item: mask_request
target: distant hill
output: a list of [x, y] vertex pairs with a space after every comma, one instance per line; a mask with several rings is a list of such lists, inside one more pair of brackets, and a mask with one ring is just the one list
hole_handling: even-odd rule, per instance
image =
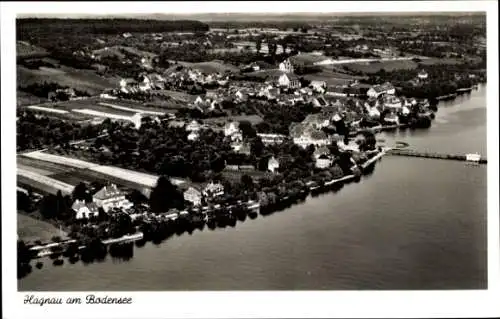
[[41, 18], [18, 18], [16, 21], [16, 29], [19, 40], [36, 35], [77, 33], [84, 34], [117, 34], [129, 32], [146, 32], [150, 33], [159, 32], [187, 32], [208, 31], [209, 26], [201, 22], [192, 20], [178, 20], [174, 21], [170, 20], [157, 20], [127, 19], [123, 18], [99, 19], [95, 18], [91, 19], [85, 19]]

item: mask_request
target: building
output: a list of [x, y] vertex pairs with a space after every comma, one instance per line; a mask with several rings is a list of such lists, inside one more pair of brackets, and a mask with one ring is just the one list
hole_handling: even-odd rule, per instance
[[322, 169], [330, 167], [332, 163], [332, 161], [330, 157], [324, 154], [323, 154], [316, 159], [315, 164], [316, 168]]
[[95, 202], [86, 203], [85, 201], [81, 200], [77, 200], [72, 204], [72, 209], [76, 214], [75, 218], [78, 219], [88, 218], [92, 217], [96, 217], [99, 215], [99, 211], [98, 207]]
[[268, 164], [268, 170], [271, 172], [277, 172], [277, 169], [278, 171], [280, 165], [278, 160], [273, 156], [269, 159]]
[[200, 122], [199, 124], [198, 121], [194, 120], [193, 121], [189, 123], [186, 127], [186, 131], [192, 132], [193, 131], [199, 131], [201, 128]]
[[394, 95], [395, 93], [395, 89], [393, 85], [387, 82], [381, 85], [375, 85], [370, 88], [367, 92], [368, 97], [378, 98], [380, 96], [385, 94], [390, 95]]
[[105, 186], [96, 193], [93, 197], [95, 203], [98, 207], [102, 207], [105, 212], [108, 212], [110, 209], [115, 208], [127, 209], [133, 206], [126, 198], [124, 193], [119, 190], [115, 184]]
[[346, 88], [338, 86], [331, 86], [327, 88], [326, 96], [327, 95], [332, 96], [343, 97], [347, 97], [347, 95]]
[[327, 87], [326, 81], [313, 80], [310, 84], [310, 87], [316, 91], [316, 92], [323, 93], [326, 91], [326, 87]]
[[195, 141], [199, 138], [199, 134], [198, 131], [191, 131], [191, 133], [187, 136], [187, 140], [191, 141]]
[[401, 109], [403, 105], [400, 99], [394, 96], [390, 95], [389, 95], [385, 97], [384, 102], [384, 108], [388, 108], [393, 110], [397, 110]]
[[330, 144], [330, 140], [324, 131], [319, 130], [312, 126], [300, 123], [298, 124], [292, 124], [290, 131], [290, 136], [295, 144], [302, 147], [302, 148], [306, 148], [310, 145], [319, 146], [324, 146]]
[[200, 206], [202, 201], [202, 193], [197, 189], [193, 187], [189, 187], [183, 194], [184, 200], [190, 202], [195, 206]]
[[324, 155], [329, 156], [330, 156], [330, 151], [328, 147], [326, 146], [322, 146], [320, 147], [319, 147], [314, 151], [313, 155], [316, 161], [319, 157], [320, 157]]
[[224, 135], [227, 136], [232, 136], [232, 135], [240, 132], [239, 126], [239, 122], [235, 121], [232, 122], [228, 123], [227, 123], [224, 128]]
[[120, 90], [125, 93], [132, 93], [137, 91], [139, 86], [139, 83], [135, 80], [131, 78], [122, 78], [119, 83], [120, 86]]
[[324, 113], [314, 113], [316, 114], [311, 114], [307, 115], [305, 119], [303, 120], [302, 124], [312, 126], [317, 129], [322, 129], [320, 128], [326, 127], [330, 125], [330, 117], [328, 114]]
[[283, 73], [278, 79], [278, 84], [279, 86], [291, 89], [300, 88], [301, 84], [299, 79], [295, 74], [289, 73]]
[[481, 158], [480, 154], [476, 153], [468, 153], [470, 154], [466, 154], [466, 161], [479, 162]]
[[421, 70], [418, 74], [417, 76], [419, 80], [424, 80], [428, 79], [428, 74], [425, 70]]
[[292, 73], [294, 72], [294, 68], [290, 60], [291, 59], [286, 59], [286, 60], [279, 64], [279, 70], [286, 73]]
[[319, 97], [314, 97], [310, 98], [308, 102], [313, 104], [312, 105], [315, 107], [324, 107], [328, 106], [328, 102], [325, 100], [323, 96], [317, 96]]
[[211, 183], [207, 184], [202, 193], [204, 196], [212, 198], [224, 195], [224, 187], [221, 183], [217, 183], [209, 182]]

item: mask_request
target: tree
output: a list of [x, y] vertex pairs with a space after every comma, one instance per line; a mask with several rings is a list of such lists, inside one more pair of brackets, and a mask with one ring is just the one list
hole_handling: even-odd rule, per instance
[[261, 41], [263, 41], [259, 38], [257, 38], [256, 43], [256, 47], [257, 53], [260, 53], [261, 47]]
[[88, 189], [86, 184], [82, 182], [80, 182], [80, 183], [76, 185], [72, 193], [72, 197], [73, 201], [79, 200], [83, 200], [87, 202], [88, 202], [92, 201], [92, 197]]
[[248, 189], [253, 189], [254, 184], [253, 181], [252, 177], [247, 174], [244, 174], [241, 178], [241, 183]]
[[257, 133], [255, 129], [249, 121], [245, 120], [239, 122], [239, 129], [241, 130], [243, 138], [252, 138], [256, 137]]
[[166, 176], [162, 175], [158, 179], [156, 187], [151, 191], [150, 198], [149, 200], [151, 209], [154, 212], [165, 212], [172, 208], [182, 208], [184, 199], [183, 200], [183, 195], [170, 181]]

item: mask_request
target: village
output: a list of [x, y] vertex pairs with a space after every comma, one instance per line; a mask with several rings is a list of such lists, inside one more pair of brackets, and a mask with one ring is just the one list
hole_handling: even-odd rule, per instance
[[[28, 259], [48, 255], [55, 256], [54, 264], [60, 264], [62, 255], [76, 262], [79, 250], [82, 259], [91, 260], [102, 252], [102, 245], [123, 241], [161, 241], [175, 234], [192, 233], [195, 229], [234, 227], [237, 222], [286, 207], [304, 200], [310, 194], [339, 189], [348, 181], [359, 181], [392, 146], [377, 140], [375, 134], [382, 130], [430, 128], [439, 100], [470, 92], [483, 79], [484, 73], [475, 70], [456, 71], [452, 74], [454, 86], [425, 91], [442, 78], [442, 65], [425, 64], [426, 60], [435, 59], [416, 54], [402, 54], [392, 46], [370, 46], [351, 39], [355, 44], [348, 50], [352, 56], [337, 57], [327, 56], [318, 48], [301, 53], [305, 42], [312, 46], [330, 37], [326, 31], [259, 29], [234, 32], [213, 28], [202, 37], [198, 33], [166, 35], [155, 33], [150, 36], [170, 53], [154, 54], [132, 48], [132, 43], [147, 36], [128, 32], [99, 41], [100, 49], [82, 49], [71, 52], [75, 60], [91, 61], [99, 73], [115, 68], [111, 85], [88, 92], [79, 87], [46, 84], [23, 87], [24, 92], [42, 92], [42, 103], [18, 106], [18, 204], [23, 211], [60, 229], [49, 238], [34, 238], [23, 243]], [[169, 49], [196, 46], [196, 52], [237, 52], [255, 59], [237, 64], [215, 59], [199, 62], [181, 61]], [[414, 63], [415, 68], [403, 71], [404, 79], [398, 79], [397, 71], [384, 71], [383, 67], [392, 63]], [[353, 64], [371, 67], [382, 64], [369, 78], [348, 67]], [[284, 40], [288, 36], [299, 36], [304, 43], [293, 46]], [[24, 65], [51, 62], [36, 62], [39, 57], [22, 60]]]

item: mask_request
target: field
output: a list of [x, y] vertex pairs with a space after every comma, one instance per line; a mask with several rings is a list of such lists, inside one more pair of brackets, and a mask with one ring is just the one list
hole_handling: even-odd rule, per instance
[[146, 56], [151, 58], [157, 56], [156, 54], [150, 52], [144, 51], [142, 51], [136, 48], [124, 46], [112, 46], [114, 47], [109, 47], [106, 49], [101, 49], [93, 51], [93, 54], [97, 55], [97, 54], [101, 56], [102, 57], [117, 57], [120, 59], [125, 59], [125, 54], [121, 52], [123, 51], [121, 50], [125, 51], [130, 54], [135, 56], [140, 57]]
[[17, 178], [19, 183], [30, 186], [35, 189], [39, 190], [46, 193], [55, 194], [60, 191], [65, 195], [70, 195], [74, 189], [73, 185], [70, 185], [52, 178], [48, 176], [40, 174], [29, 169], [24, 169], [18, 166], [17, 171]]
[[227, 71], [236, 72], [240, 71], [239, 70], [236, 66], [230, 64], [226, 64], [218, 61], [213, 61], [194, 63], [179, 61], [177, 63], [186, 67], [190, 67], [194, 69], [198, 69], [202, 72], [207, 74], [212, 73], [216, 73], [218, 72], [223, 73]]
[[[33, 242], [37, 240], [41, 240], [43, 242], [49, 242], [53, 236], [60, 236], [61, 234], [59, 229], [53, 225], [47, 222], [28, 216], [23, 212], [18, 212], [17, 217], [17, 233], [20, 239], [26, 242]], [[63, 232], [61, 238], [66, 240], [67, 234]]]
[[305, 75], [304, 78], [310, 81], [316, 80], [319, 81], [325, 81], [329, 85], [341, 85], [348, 84], [350, 81], [364, 78], [360, 76], [355, 76], [347, 74], [334, 71], [331, 66], [327, 68], [325, 66], [322, 71], [318, 73]]
[[118, 79], [101, 77], [90, 70], [79, 70], [67, 67], [57, 68], [45, 68], [43, 67], [37, 70], [28, 69], [22, 66], [17, 66], [17, 86], [26, 86], [34, 83], [55, 82], [62, 86], [67, 86], [81, 91], [85, 91], [92, 95], [101, 93], [104, 89], [117, 87], [118, 83]]
[[393, 60], [395, 61], [368, 62], [354, 63], [344, 64], [348, 69], [354, 71], [368, 73], [366, 74], [376, 73], [382, 69], [389, 72], [402, 69], [408, 69], [410, 70], [415, 69], [419, 66], [417, 63], [411, 60]]
[[260, 116], [256, 115], [242, 115], [238, 116], [234, 116], [220, 117], [205, 119], [204, 122], [207, 123], [218, 124], [216, 123], [224, 124], [228, 122], [229, 121], [248, 121], [254, 125], [257, 124], [261, 123], [263, 120]]
[[30, 105], [39, 104], [43, 102], [43, 99], [39, 97], [29, 93], [17, 90], [16, 95], [16, 102], [17, 106]]

